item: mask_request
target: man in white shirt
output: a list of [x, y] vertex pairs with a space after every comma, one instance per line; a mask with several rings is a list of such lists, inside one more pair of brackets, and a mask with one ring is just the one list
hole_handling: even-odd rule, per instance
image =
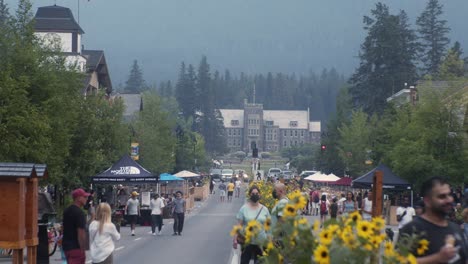
[[156, 226], [158, 226], [158, 235], [161, 235], [162, 224], [163, 218], [162, 220], [162, 215], [163, 211], [162, 210], [165, 206], [164, 200], [158, 196], [160, 195], [158, 194], [154, 194], [153, 198], [150, 203], [152, 226], [151, 225], [152, 231], [152, 235], [156, 235], [155, 228], [156, 230]]
[[416, 214], [415, 209], [410, 206], [408, 197], [405, 197], [401, 206], [397, 208], [396, 214], [398, 223], [398, 225], [399, 231], [405, 225], [410, 222], [411, 222], [413, 218]]
[[344, 212], [342, 212], [343, 210], [343, 202], [346, 201], [346, 197], [344, 193], [341, 193], [341, 197], [338, 201], [337, 203], [338, 207], [338, 211], [340, 214]]

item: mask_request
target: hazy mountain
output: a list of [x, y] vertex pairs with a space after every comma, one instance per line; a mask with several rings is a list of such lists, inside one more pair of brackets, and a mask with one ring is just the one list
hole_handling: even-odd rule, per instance
[[[313, 70], [318, 72], [324, 67], [335, 67], [340, 72], [347, 74], [352, 73], [358, 62], [356, 56], [364, 36], [362, 25], [362, 16], [368, 14], [377, 1], [373, 0], [174, 0], [167, 1], [157, 0], [72, 0], [36, 0], [33, 7], [57, 4], [71, 8], [77, 20], [78, 2], [80, 6], [80, 23], [85, 32], [83, 43], [87, 49], [104, 49], [114, 85], [125, 82], [133, 60], [137, 59], [143, 70], [147, 83], [176, 78], [181, 60], [197, 65], [203, 53], [207, 56], [212, 69], [223, 70], [228, 67], [234, 74], [244, 71], [248, 73], [281, 72], [289, 73], [294, 72], [301, 73]], [[447, 0], [441, 1], [444, 5], [445, 16], [452, 31], [450, 35], [452, 41], [459, 40], [464, 50], [468, 52], [468, 38], [466, 22], [466, 13], [468, 9], [468, 0]], [[426, 5], [426, 1], [391, 0], [383, 2], [390, 6], [395, 13], [400, 9], [406, 10], [413, 24], [416, 18]], [[16, 0], [7, 0], [13, 10], [16, 6]]]

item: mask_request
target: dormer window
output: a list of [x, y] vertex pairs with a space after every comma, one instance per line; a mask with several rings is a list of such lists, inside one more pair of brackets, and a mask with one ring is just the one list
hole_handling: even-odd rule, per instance
[[231, 120], [231, 126], [239, 126], [239, 120]]
[[298, 125], [298, 121], [290, 121], [289, 125], [291, 126], [289, 127], [297, 127]]

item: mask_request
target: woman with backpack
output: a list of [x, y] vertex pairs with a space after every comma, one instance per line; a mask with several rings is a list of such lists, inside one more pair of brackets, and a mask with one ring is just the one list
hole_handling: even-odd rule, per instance
[[328, 200], [327, 199], [325, 194], [322, 194], [319, 207], [320, 211], [320, 220], [321, 226], [320, 224], [321, 228], [327, 217], [329, 209], [330, 204]]

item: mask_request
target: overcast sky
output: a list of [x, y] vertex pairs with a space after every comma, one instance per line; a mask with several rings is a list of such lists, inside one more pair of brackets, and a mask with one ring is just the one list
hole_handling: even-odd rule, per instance
[[[203, 54], [207, 56], [212, 69], [223, 71], [227, 68], [237, 75], [241, 71], [249, 73], [286, 72], [304, 73], [312, 70], [318, 72], [323, 68], [335, 67], [338, 71], [347, 75], [353, 72], [358, 63], [356, 57], [365, 34], [362, 28], [362, 17], [369, 14], [377, 1], [372, 0], [167, 0], [35, 0], [34, 5], [34, 13], [38, 7], [56, 4], [70, 8], [78, 21], [78, 1], [80, 1], [79, 22], [84, 31], [83, 42], [85, 49], [103, 49], [105, 53], [114, 87], [121, 83], [125, 83], [132, 60], [137, 59], [143, 69], [147, 84], [176, 78], [181, 60], [197, 65]], [[468, 8], [468, 0], [441, 0], [444, 5], [445, 16], [452, 30], [450, 38], [461, 42], [463, 49], [468, 52], [468, 27], [466, 23]], [[427, 4], [425, 0], [388, 0], [383, 2], [390, 6], [393, 14], [404, 8], [413, 22]], [[12, 10], [16, 7], [16, 0], [6, 0]]]

